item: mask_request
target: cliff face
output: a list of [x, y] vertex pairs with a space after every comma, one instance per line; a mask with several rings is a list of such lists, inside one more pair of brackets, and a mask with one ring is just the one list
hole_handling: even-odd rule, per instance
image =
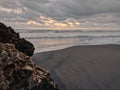
[[0, 23], [0, 42], [5, 43], [10, 43], [15, 45], [16, 49], [20, 50], [19, 51], [24, 53], [29, 56], [32, 56], [34, 51], [34, 47], [33, 44], [23, 38], [20, 38], [19, 33], [17, 33], [14, 31], [15, 30], [10, 27], [5, 26], [3, 23]]
[[[0, 23], [0, 90], [60, 90], [58, 86], [52, 79], [48, 71], [47, 71], [43, 69], [39, 66], [35, 64], [29, 56], [26, 55], [30, 55], [30, 57], [33, 53], [34, 49], [33, 45], [29, 42], [25, 40], [20, 38], [18, 33], [14, 32], [14, 30], [9, 27], [7, 27], [4, 25]], [[28, 52], [31, 51], [30, 53]], [[23, 52], [20, 52], [21, 51]]]

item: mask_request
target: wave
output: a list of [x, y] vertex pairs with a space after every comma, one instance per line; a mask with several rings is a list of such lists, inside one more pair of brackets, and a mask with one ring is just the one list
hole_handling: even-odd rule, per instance
[[33, 38], [37, 39], [44, 38], [72, 38], [87, 37], [120, 37], [120, 31], [116, 32], [110, 31], [112, 32], [108, 31], [77, 31], [79, 30], [75, 31], [57, 31], [51, 30], [53, 31], [47, 30], [44, 31], [44, 30], [39, 31], [39, 30], [35, 31], [31, 32], [33, 31], [30, 31], [26, 32], [28, 31], [20, 33], [20, 36], [24, 38]]
[[65, 36], [57, 37], [59, 36], [55, 37], [56, 36], [49, 37], [51, 36], [43, 37], [23, 37], [26, 39], [39, 39], [50, 38], [54, 38], [58, 39], [63, 38], [115, 38], [120, 37], [120, 35], [114, 36], [115, 35], [110, 35], [108, 36]]
[[120, 32], [120, 30], [41, 30], [37, 29], [39, 30], [27, 29], [16, 29], [17, 32], [22, 33], [35, 33], [33, 32], [39, 33], [37, 32], [42, 33], [50, 32], [59, 33], [70, 33], [73, 32], [71, 33], [78, 32]]

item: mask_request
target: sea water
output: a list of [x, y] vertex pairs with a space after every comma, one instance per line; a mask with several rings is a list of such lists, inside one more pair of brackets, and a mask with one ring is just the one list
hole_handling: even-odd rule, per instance
[[16, 30], [16, 32], [19, 32], [21, 37], [24, 38], [33, 43], [36, 49], [35, 48], [35, 52], [41, 52], [55, 50], [62, 49], [68, 47], [82, 45], [93, 45], [110, 44], [120, 44], [120, 33], [119, 29], [118, 31], [113, 30], [113, 31], [106, 30], [108, 31], [100, 30], [95, 30], [97, 31], [93, 30], [28, 30], [18, 29], [20, 30]]

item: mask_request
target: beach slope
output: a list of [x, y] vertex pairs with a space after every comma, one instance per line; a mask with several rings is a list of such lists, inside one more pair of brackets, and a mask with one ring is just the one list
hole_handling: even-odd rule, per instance
[[34, 54], [33, 58], [36, 63], [41, 65], [44, 68], [48, 70], [49, 70], [52, 75], [52, 76], [58, 83], [62, 89], [63, 90], [120, 90], [120, 45], [91, 45], [89, 46], [77, 46], [68, 48], [61, 50], [51, 51], [47, 52], [39, 53]]

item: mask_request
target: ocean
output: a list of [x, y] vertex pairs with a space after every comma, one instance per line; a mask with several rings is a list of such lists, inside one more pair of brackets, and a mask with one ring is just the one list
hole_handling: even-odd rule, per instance
[[61, 49], [68, 47], [74, 46], [87, 45], [93, 45], [110, 44], [120, 44], [120, 33], [119, 29], [118, 31], [111, 31], [105, 30], [107, 31], [99, 30], [94, 31], [96, 30], [29, 30], [17, 29], [16, 32], [19, 32], [21, 37], [26, 39], [32, 43], [34, 44], [35, 48], [35, 52], [40, 52], [56, 50]]

